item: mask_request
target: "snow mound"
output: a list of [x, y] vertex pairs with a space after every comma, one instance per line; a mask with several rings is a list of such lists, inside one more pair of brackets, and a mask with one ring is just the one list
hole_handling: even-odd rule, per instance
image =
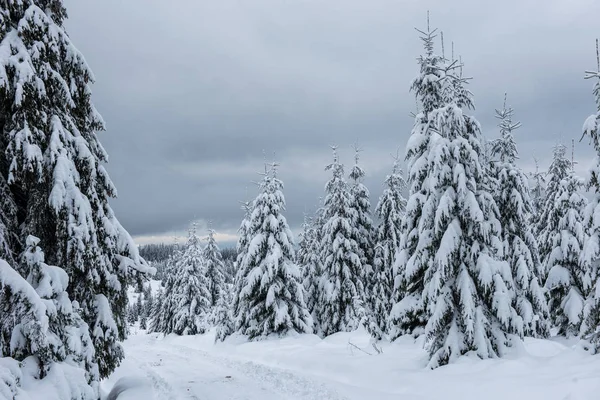
[[154, 398], [151, 382], [149, 380], [139, 377], [123, 377], [118, 380], [106, 398], [106, 400], [149, 400]]
[[123, 344], [128, 357], [109, 380], [104, 382], [104, 389], [110, 390], [120, 377], [136, 375], [149, 380], [156, 397], [128, 397], [129, 400], [162, 399], [170, 400], [189, 399], [218, 400], [222, 399], [275, 400], [285, 399], [352, 400], [374, 399], [449, 400], [492, 400], [521, 399], [534, 400], [597, 400], [600, 387], [600, 357], [592, 356], [577, 348], [576, 344], [559, 340], [527, 339], [522, 343], [515, 344], [506, 358], [482, 360], [470, 353], [460, 358], [453, 364], [432, 370], [427, 369], [428, 354], [422, 349], [423, 342], [408, 336], [401, 337], [393, 343], [380, 342], [376, 345], [384, 351], [379, 355], [374, 348], [367, 332], [362, 329], [354, 332], [334, 334], [323, 340], [316, 336], [307, 334], [249, 342], [240, 337], [233, 336], [221, 343], [214, 344], [214, 330], [204, 335], [179, 337], [174, 335], [141, 334], [132, 336]]

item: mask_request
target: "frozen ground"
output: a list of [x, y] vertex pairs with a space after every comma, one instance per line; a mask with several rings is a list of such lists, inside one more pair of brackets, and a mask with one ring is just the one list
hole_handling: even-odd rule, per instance
[[331, 399], [397, 399], [418, 400], [427, 399], [494, 400], [517, 399], [569, 400], [600, 399], [600, 356], [591, 356], [571, 344], [550, 340], [527, 339], [523, 347], [515, 349], [508, 358], [493, 360], [480, 360], [470, 356], [463, 357], [458, 363], [431, 371], [426, 369], [426, 355], [419, 344], [406, 337], [392, 344], [383, 344], [383, 354], [369, 355], [351, 346], [349, 341], [370, 353], [375, 353], [365, 332], [341, 333], [322, 340], [313, 334], [248, 343], [232, 337], [225, 343], [213, 344], [213, 333], [192, 337], [163, 336], [139, 331], [125, 342], [126, 359], [112, 377], [103, 383], [102, 388], [107, 394], [120, 377], [127, 377], [139, 386], [117, 399], [148, 400], [150, 388], [156, 400], [196, 399], [201, 400], [241, 399], [264, 400], [304, 399], [326, 400]]

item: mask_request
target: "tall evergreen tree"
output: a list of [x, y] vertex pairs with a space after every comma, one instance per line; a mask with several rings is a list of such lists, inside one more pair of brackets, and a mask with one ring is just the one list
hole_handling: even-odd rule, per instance
[[170, 292], [165, 291], [165, 303], [170, 302], [175, 305], [173, 317], [172, 331], [165, 331], [164, 333], [174, 333], [178, 335], [192, 335], [205, 333], [209, 326], [210, 301], [211, 297], [202, 247], [194, 225], [189, 231], [188, 240], [179, 260], [175, 265], [176, 272], [173, 281], [173, 286]]
[[154, 304], [154, 297], [152, 293], [152, 289], [150, 284], [145, 288], [147, 288], [144, 292], [144, 301], [145, 299], [144, 308], [144, 315], [149, 319], [151, 318], [152, 308], [153, 310]]
[[365, 290], [365, 296], [362, 302], [363, 315], [362, 318], [363, 325], [369, 329], [374, 326], [375, 316], [369, 300], [372, 298], [371, 294], [377, 282], [377, 277], [373, 267], [375, 230], [371, 216], [370, 194], [363, 182], [366, 175], [365, 171], [359, 164], [360, 149], [355, 144], [355, 162], [349, 174], [351, 202], [351, 206], [354, 211], [355, 217], [356, 240], [359, 245], [359, 250], [363, 283]]
[[472, 107], [471, 93], [463, 87], [466, 80], [454, 73], [455, 63], [448, 65], [444, 58], [433, 55], [434, 32], [428, 31], [422, 35], [427, 56], [420, 58], [421, 73], [413, 84], [421, 110], [415, 119], [415, 124], [407, 149], [410, 193], [398, 260], [401, 300], [392, 309], [392, 322], [395, 326], [395, 337], [399, 332], [416, 333], [424, 331], [432, 368], [449, 363], [471, 350], [481, 358], [496, 357], [503, 354], [505, 348], [510, 342], [507, 334], [517, 332], [522, 335], [522, 320], [513, 307], [515, 297], [512, 286], [512, 273], [507, 263], [500, 260], [500, 226], [497, 207], [486, 185], [485, 171], [481, 164], [483, 154], [482, 139], [478, 122], [463, 110]]
[[133, 326], [137, 320], [138, 318], [135, 305], [129, 305], [127, 309], [127, 323], [131, 326]]
[[534, 157], [535, 167], [535, 172], [531, 173], [530, 177], [532, 182], [531, 191], [531, 196], [533, 208], [533, 212], [531, 218], [532, 225], [537, 233], [542, 228], [539, 224], [540, 218], [539, 218], [544, 209], [545, 198], [547, 198], [546, 193], [546, 182], [545, 175], [547, 174], [539, 169], [539, 161]]
[[393, 282], [394, 277], [393, 270], [394, 257], [399, 247], [400, 242], [402, 218], [406, 208], [406, 200], [401, 193], [407, 187], [400, 167], [398, 157], [396, 157], [393, 166], [392, 173], [385, 178], [385, 188], [376, 207], [376, 213], [380, 221], [377, 229], [374, 262], [374, 283], [369, 296], [372, 314], [372, 323], [368, 328], [373, 337], [380, 339], [387, 331], [388, 319], [392, 304]]
[[47, 261], [64, 269], [70, 278], [68, 296], [79, 303], [81, 316], [89, 326], [101, 377], [105, 377], [113, 371], [124, 355], [119, 342], [125, 338], [126, 326], [127, 286], [137, 274], [152, 271], [139, 254], [131, 238], [115, 217], [108, 200], [117, 194], [103, 165], [107, 160], [107, 155], [97, 139], [96, 133], [104, 129], [104, 123], [91, 101], [91, 88], [94, 78], [83, 56], [75, 47], [63, 28], [66, 12], [61, 0], [24, 0], [3, 2], [0, 6], [0, 48], [5, 57], [0, 58], [0, 175], [10, 191], [2, 193], [11, 198], [16, 211], [11, 217], [9, 238], [13, 255], [22, 253], [27, 244], [14, 239], [33, 234], [39, 237], [44, 246]]
[[161, 296], [157, 296], [157, 304], [151, 318], [149, 326], [149, 332], [170, 333], [174, 331], [174, 316], [177, 308], [176, 299], [168, 294], [173, 292], [175, 284], [175, 280], [177, 275], [177, 266], [182, 256], [182, 250], [178, 242], [177, 238], [175, 238], [173, 251], [166, 262], [165, 275], [165, 279], [161, 282], [165, 289]]
[[234, 280], [232, 315], [236, 318], [243, 318], [244, 314], [241, 313], [240, 306], [242, 306], [240, 294], [245, 283], [245, 278], [249, 273], [247, 266], [249, 265], [244, 263], [250, 241], [250, 221], [253, 205], [252, 207], [252, 202], [243, 202], [241, 207], [244, 212], [244, 216], [242, 221], [238, 230], [238, 240], [236, 245], [237, 255], [235, 263], [236, 274]]
[[545, 297], [539, 280], [544, 279], [545, 275], [541, 266], [537, 244], [530, 225], [531, 215], [534, 211], [529, 192], [528, 180], [525, 174], [516, 164], [518, 153], [513, 133], [521, 124], [512, 120], [514, 112], [512, 108], [506, 106], [506, 96], [503, 108], [496, 111], [496, 118], [500, 120], [499, 125], [501, 137], [493, 141], [491, 148], [493, 177], [495, 181], [495, 191], [494, 196], [499, 212], [499, 218], [502, 228], [501, 238], [503, 247], [504, 257], [511, 267], [516, 294], [514, 307], [523, 320], [523, 333], [530, 336], [545, 337], [549, 335], [548, 318], [548, 310]]
[[249, 241], [246, 254], [238, 270], [246, 272], [241, 278], [241, 290], [237, 294], [239, 301], [236, 313], [236, 330], [252, 339], [273, 334], [284, 335], [291, 331], [302, 333], [311, 332], [311, 318], [304, 301], [300, 272], [295, 260], [293, 237], [286, 220], [282, 213], [285, 209], [285, 200], [283, 194], [283, 182], [276, 177], [276, 164], [273, 164], [260, 183], [260, 192], [254, 201], [248, 228]]
[[310, 217], [305, 213], [303, 218], [303, 222], [301, 226], [302, 231], [300, 233], [298, 237], [298, 250], [296, 253], [296, 261], [302, 273], [304, 269], [304, 260], [306, 259], [309, 252], [311, 242], [314, 236], [313, 222], [312, 217]]
[[583, 223], [583, 212], [587, 202], [586, 198], [579, 192], [583, 185], [582, 180], [574, 174], [570, 161], [565, 157], [566, 149], [564, 145], [555, 145], [553, 161], [549, 170], [549, 189], [543, 213], [544, 218], [540, 223], [544, 228], [540, 237], [548, 250], [543, 259], [543, 264], [548, 275], [545, 285], [548, 291], [550, 315], [553, 325], [559, 328], [558, 334], [569, 337], [583, 334], [585, 330], [585, 322], [589, 308], [588, 300], [590, 295], [591, 284], [584, 284], [586, 277], [586, 272], [579, 260], [585, 241], [586, 235]]
[[[1, 173], [0, 176], [0, 259], [4, 259], [9, 265], [16, 265], [13, 249], [15, 249], [18, 242], [18, 232], [19, 230], [17, 226], [18, 222], [16, 217], [17, 211], [16, 203], [12, 196], [11, 197], [9, 186]], [[0, 153], [0, 161], [2, 160], [2, 156]]]
[[323, 209], [319, 207], [316, 212], [314, 217], [309, 219], [305, 223], [305, 232], [303, 237], [304, 245], [299, 256], [299, 262], [302, 272], [302, 280], [305, 293], [305, 299], [308, 310], [312, 317], [314, 326], [318, 327], [319, 323], [316, 314], [316, 303], [322, 276], [323, 267], [319, 252], [322, 238], [322, 229], [323, 225], [322, 216]]
[[333, 147], [333, 162], [325, 168], [331, 171], [333, 176], [326, 184], [326, 195], [323, 208], [323, 232], [319, 253], [323, 264], [322, 274], [315, 302], [315, 315], [318, 323], [317, 333], [322, 336], [327, 336], [337, 332], [355, 330], [364, 316], [363, 303], [365, 296], [364, 281], [365, 275], [363, 270], [362, 255], [358, 237], [358, 217], [357, 212], [353, 205], [354, 201], [348, 184], [344, 178], [344, 167], [339, 161], [336, 147]]
[[548, 264], [548, 260], [555, 246], [554, 241], [554, 236], [558, 229], [558, 225], [563, 211], [561, 207], [565, 204], [558, 205], [557, 202], [565, 188], [562, 184], [563, 180], [568, 178], [572, 169], [571, 163], [566, 156], [566, 147], [561, 144], [557, 144], [553, 150], [553, 160], [549, 168], [547, 175], [547, 181], [546, 198], [539, 210], [539, 214], [537, 237], [540, 256], [546, 274], [552, 266]]
[[594, 195], [586, 208], [584, 216], [584, 222], [589, 235], [586, 239], [580, 259], [585, 274], [583, 286], [589, 285], [592, 294], [591, 305], [586, 323], [586, 331], [588, 338], [596, 352], [600, 351], [600, 273], [599, 269], [600, 251], [600, 219], [596, 217], [600, 212], [600, 56], [598, 52], [598, 39], [596, 43], [598, 66], [598, 71], [586, 71], [586, 79], [596, 79], [593, 91], [596, 104], [596, 112], [586, 119], [583, 128], [583, 134], [588, 135], [597, 154], [596, 163], [591, 169], [587, 185], [588, 190], [593, 190]]
[[142, 315], [140, 318], [140, 321], [139, 328], [145, 330], [147, 329], [147, 317], [146, 315]]
[[373, 274], [374, 238], [374, 228], [371, 213], [370, 194], [363, 182], [366, 175], [365, 171], [359, 164], [360, 149], [355, 146], [355, 163], [350, 171], [349, 178], [351, 182], [350, 186], [351, 206], [355, 211], [356, 218], [355, 222], [357, 231], [357, 239], [360, 250], [360, 255], [363, 273], [365, 277], [365, 283], [369, 293], [376, 279]]
[[430, 228], [424, 231], [419, 222], [423, 219], [431, 219], [435, 212], [435, 204], [429, 199], [435, 194], [428, 178], [432, 173], [432, 167], [427, 161], [434, 144], [433, 139], [438, 138], [434, 134], [430, 121], [431, 113], [445, 105], [444, 90], [444, 72], [445, 60], [434, 52], [434, 40], [436, 36], [436, 30], [431, 31], [428, 26], [427, 32], [419, 32], [426, 52], [417, 59], [421, 70], [410, 86], [415, 95], [419, 109], [406, 150], [406, 158], [408, 169], [408, 181], [409, 193], [405, 215], [402, 221], [399, 251], [394, 263], [394, 305], [390, 313], [389, 332], [392, 340], [404, 334], [421, 334], [427, 322], [423, 298], [425, 275], [432, 252], [429, 245], [425, 246], [426, 241], [430, 241], [433, 233]]
[[53, 387], [66, 399], [98, 399], [99, 370], [94, 358], [94, 350], [88, 327], [79, 315], [79, 310], [71, 302], [66, 291], [68, 280], [67, 274], [60, 268], [47, 265], [44, 261], [44, 255], [38, 245], [39, 239], [30, 235], [26, 240], [26, 248], [21, 258], [20, 268], [26, 279], [4, 260], [0, 259], [0, 347], [0, 369], [12, 360], [16, 361], [8, 375], [13, 376], [13, 383], [9, 387], [2, 388], [6, 375], [0, 372], [0, 394], [10, 398], [20, 398], [22, 381], [43, 380], [50, 375], [48, 387]]
[[159, 288], [154, 298], [151, 310], [150, 308], [148, 331], [151, 332], [162, 332], [162, 305], [164, 301], [164, 293], [162, 287]]
[[222, 286], [224, 285], [224, 266], [220, 250], [216, 241], [215, 236], [216, 232], [209, 227], [207, 239], [207, 245], [205, 246], [203, 254], [205, 263], [206, 276], [208, 280], [208, 287], [210, 294], [210, 306], [215, 307], [218, 301]]
[[215, 322], [216, 328], [215, 342], [224, 340], [235, 331], [235, 327], [233, 315], [232, 313], [233, 289], [232, 285], [226, 283], [221, 287], [221, 291], [218, 297], [215, 314]]

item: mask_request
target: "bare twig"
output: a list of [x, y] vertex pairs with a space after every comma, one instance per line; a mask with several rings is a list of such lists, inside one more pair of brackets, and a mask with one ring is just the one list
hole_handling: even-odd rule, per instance
[[355, 348], [360, 351], [368, 355], [374, 355], [370, 353], [359, 347], [352, 343], [353, 342], [348, 341], [348, 345], [349, 345], [354, 348]]
[[383, 352], [382, 348], [381, 347], [377, 347], [377, 345], [374, 341], [372, 344], [372, 346], [375, 350], [377, 353], [378, 354], [382, 354]]

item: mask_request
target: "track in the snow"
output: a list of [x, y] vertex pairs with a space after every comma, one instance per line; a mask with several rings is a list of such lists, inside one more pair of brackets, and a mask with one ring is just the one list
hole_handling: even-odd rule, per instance
[[227, 357], [219, 356], [200, 350], [176, 345], [163, 345], [153, 340], [151, 354], [147, 352], [148, 347], [129, 346], [127, 356], [143, 371], [152, 383], [156, 399], [175, 400], [283, 400], [345, 400], [345, 398], [323, 383], [291, 371], [263, 365], [249, 361], [239, 361]]

